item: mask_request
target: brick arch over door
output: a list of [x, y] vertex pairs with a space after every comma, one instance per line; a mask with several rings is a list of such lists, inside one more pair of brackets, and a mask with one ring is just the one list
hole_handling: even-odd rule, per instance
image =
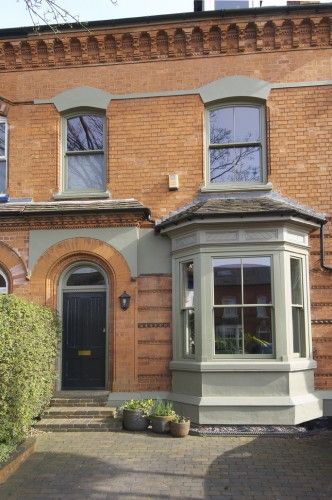
[[13, 292], [19, 295], [24, 295], [24, 288], [28, 282], [27, 278], [28, 274], [27, 268], [24, 262], [17, 252], [4, 242], [0, 242], [0, 266], [7, 277], [8, 281], [8, 286], [9, 292]]
[[[84, 237], [64, 240], [52, 246], [39, 258], [32, 271], [31, 280], [31, 293], [35, 300], [52, 308], [56, 308], [57, 304], [59, 280], [64, 271], [72, 264], [87, 261], [98, 265], [103, 268], [108, 277], [109, 287], [108, 319], [109, 345], [109, 360], [110, 372], [108, 377], [110, 381], [108, 388], [115, 391], [122, 391], [133, 390], [135, 383], [135, 361], [136, 323], [135, 319], [136, 303], [136, 282], [132, 280], [129, 268], [123, 256], [110, 245], [99, 240]], [[119, 306], [119, 297], [124, 290], [131, 295], [131, 303], [128, 311], [122, 311]]]

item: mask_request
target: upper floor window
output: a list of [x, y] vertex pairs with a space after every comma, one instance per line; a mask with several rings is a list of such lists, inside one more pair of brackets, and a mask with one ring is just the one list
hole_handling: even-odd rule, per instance
[[92, 112], [83, 113], [67, 116], [64, 120], [64, 160], [63, 183], [63, 191], [70, 192], [94, 192], [105, 191], [105, 186], [106, 182], [105, 175], [105, 116]]
[[6, 118], [0, 117], [0, 193], [6, 193], [7, 177], [7, 123]]
[[266, 175], [264, 166], [265, 148], [264, 110], [262, 106], [255, 104], [229, 104], [212, 108], [208, 112], [208, 180], [208, 184], [233, 185], [266, 183]]
[[2, 270], [0, 268], [0, 294], [4, 294], [8, 293], [8, 281], [6, 276]]

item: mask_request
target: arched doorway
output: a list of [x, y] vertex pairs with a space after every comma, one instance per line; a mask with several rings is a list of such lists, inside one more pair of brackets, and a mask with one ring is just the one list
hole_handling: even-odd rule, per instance
[[61, 285], [61, 293], [63, 328], [62, 357], [62, 389], [105, 389], [106, 379], [106, 353], [107, 323], [106, 319], [107, 313], [106, 309], [108, 288], [106, 275], [103, 270], [93, 263], [82, 262], [69, 267], [62, 276]]

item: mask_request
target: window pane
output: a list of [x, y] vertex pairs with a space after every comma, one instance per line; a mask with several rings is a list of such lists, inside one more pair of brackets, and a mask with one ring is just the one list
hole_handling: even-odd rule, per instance
[[104, 190], [104, 154], [81, 154], [83, 155], [67, 156], [68, 175], [67, 182], [67, 189], [72, 190], [82, 190], [87, 189]]
[[271, 304], [271, 259], [268, 257], [258, 257], [256, 258], [245, 258], [242, 260], [243, 266], [243, 282], [244, 298], [243, 300], [244, 304]]
[[214, 303], [219, 305], [238, 304], [242, 303], [241, 292], [241, 259], [213, 259], [214, 277]]
[[293, 352], [296, 353], [301, 353], [302, 349], [301, 348], [301, 343], [302, 333], [304, 330], [304, 312], [302, 308], [297, 307], [293, 307], [292, 310], [292, 314], [293, 336]]
[[232, 148], [223, 148], [219, 149], [215, 148], [210, 148], [210, 182], [262, 182], [261, 160], [260, 147]]
[[210, 112], [210, 144], [219, 144], [230, 143], [234, 142], [233, 119], [234, 112], [233, 111], [233, 107], [225, 107]]
[[214, 311], [215, 344], [215, 354], [242, 354], [242, 327], [241, 308], [236, 308], [236, 315], [233, 314], [234, 308], [216, 308]]
[[105, 285], [105, 280], [103, 276], [99, 271], [94, 268], [86, 266], [82, 266], [74, 270], [69, 277], [67, 281], [67, 286], [82, 286], [101, 285]]
[[271, 307], [250, 307], [246, 308], [243, 308], [244, 328], [244, 350], [245, 354], [272, 354], [273, 351], [272, 346], [272, 335], [271, 316], [272, 312]]
[[260, 111], [257, 107], [243, 106], [235, 107], [234, 112], [234, 142], [257, 142], [260, 138]]
[[194, 285], [193, 266], [193, 262], [188, 262], [183, 265], [184, 271], [184, 302], [183, 307], [188, 308], [190, 308], [194, 306]]
[[5, 193], [6, 189], [6, 161], [4, 161], [0, 160], [0, 193]]
[[104, 124], [104, 117], [93, 115], [83, 115], [67, 119], [67, 150], [70, 151], [93, 150], [103, 150]]
[[0, 275], [0, 288], [6, 288], [6, 285], [7, 287], [6, 281], [3, 275], [1, 273]]
[[292, 300], [292, 304], [302, 304], [302, 276], [301, 263], [300, 259], [290, 258], [291, 274], [291, 286]]
[[6, 125], [4, 122], [0, 122], [0, 156], [5, 156], [5, 135]]
[[185, 354], [188, 355], [194, 355], [195, 353], [195, 314], [194, 310], [193, 310], [188, 309], [184, 311], [185, 325], [184, 324], [185, 337]]

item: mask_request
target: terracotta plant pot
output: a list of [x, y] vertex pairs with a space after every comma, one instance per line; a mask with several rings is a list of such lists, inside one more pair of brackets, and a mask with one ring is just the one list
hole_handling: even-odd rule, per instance
[[173, 437], [184, 437], [188, 435], [189, 434], [190, 426], [190, 421], [182, 422], [180, 423], [172, 421], [170, 423], [170, 432]]
[[171, 421], [173, 417], [171, 416], [151, 416], [150, 421], [151, 419], [152, 430], [153, 432], [158, 433], [165, 433], [169, 432], [170, 428], [170, 421]]
[[148, 429], [149, 423], [149, 417], [142, 414], [141, 410], [135, 410], [123, 409], [123, 426], [126, 430], [133, 431], [144, 431]]

